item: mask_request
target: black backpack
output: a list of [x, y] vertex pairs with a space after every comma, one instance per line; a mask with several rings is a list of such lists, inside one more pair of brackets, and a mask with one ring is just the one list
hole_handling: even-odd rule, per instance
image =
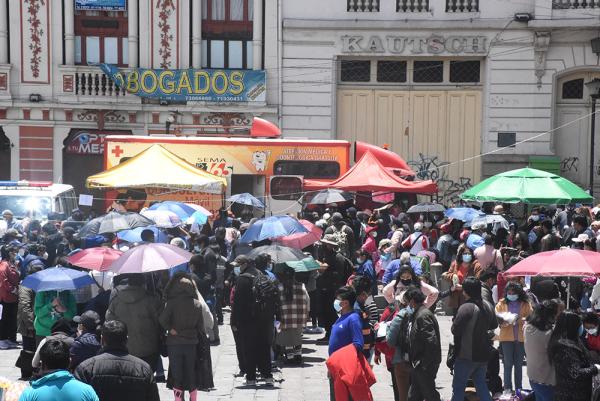
[[256, 312], [260, 314], [267, 312], [275, 313], [279, 304], [279, 290], [275, 282], [269, 278], [266, 274], [260, 273], [253, 277], [252, 289], [255, 301]]

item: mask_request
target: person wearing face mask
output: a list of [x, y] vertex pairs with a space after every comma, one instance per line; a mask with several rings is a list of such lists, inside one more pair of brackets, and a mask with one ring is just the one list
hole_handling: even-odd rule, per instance
[[467, 238], [466, 242], [466, 246], [473, 251], [478, 248], [485, 245], [484, 235], [487, 227], [486, 223], [483, 220], [478, 222], [474, 222], [471, 227], [471, 232]]
[[78, 324], [77, 331], [77, 336], [70, 348], [70, 361], [69, 370], [74, 371], [77, 366], [82, 362], [92, 357], [96, 356], [101, 347], [99, 340], [99, 334], [97, 331], [100, 326], [100, 317], [95, 311], [86, 311], [80, 316], [74, 316], [73, 321]]
[[596, 361], [600, 361], [600, 334], [599, 330], [600, 322], [600, 317], [595, 312], [589, 312], [584, 314], [582, 318], [585, 331], [585, 344], [587, 348], [590, 352]]
[[362, 352], [364, 344], [361, 319], [359, 315], [354, 308], [356, 300], [356, 293], [352, 287], [345, 286], [338, 289], [335, 294], [335, 299], [333, 303], [333, 308], [339, 316], [332, 327], [328, 348], [328, 354], [331, 355], [338, 350], [348, 345], [353, 344], [358, 352]]
[[430, 245], [429, 239], [427, 235], [423, 232], [423, 223], [418, 222], [413, 225], [414, 232], [405, 239], [402, 243], [402, 247], [406, 250], [413, 256], [415, 256], [421, 251], [429, 249]]
[[505, 296], [500, 300], [496, 306], [496, 315], [498, 316], [500, 329], [499, 341], [502, 348], [504, 360], [504, 391], [511, 391], [513, 388], [512, 373], [514, 368], [514, 389], [522, 389], [522, 368], [525, 356], [524, 340], [523, 329], [524, 323], [531, 313], [532, 309], [527, 295], [520, 284], [516, 282], [509, 282], [505, 289]]
[[403, 290], [395, 299], [397, 313], [391, 321], [386, 332], [386, 341], [388, 345], [395, 348], [395, 351], [392, 358], [394, 385], [396, 392], [398, 401], [406, 401], [410, 384], [410, 375], [411, 369], [410, 360], [408, 352], [409, 348], [409, 344], [407, 340], [408, 334], [408, 321], [410, 317], [405, 296], [406, 290]]
[[385, 286], [382, 293], [388, 303], [394, 302], [395, 297], [408, 288], [412, 286], [420, 289], [426, 297], [424, 303], [427, 308], [429, 308], [434, 305], [438, 298], [439, 293], [438, 289], [420, 280], [410, 265], [405, 264], [400, 267], [394, 279]]
[[462, 284], [465, 279], [472, 276], [479, 277], [482, 269], [480, 263], [474, 259], [472, 250], [464, 244], [458, 247], [456, 259], [452, 263], [448, 271], [442, 274], [442, 279], [450, 282], [451, 288], [451, 292], [447, 307], [452, 308], [455, 314], [459, 306], [463, 304], [465, 300], [462, 294]]
[[0, 275], [0, 304], [2, 307], [2, 313], [0, 321], [0, 349], [8, 349], [17, 347], [16, 338], [17, 326], [18, 294], [20, 275], [15, 263], [16, 256], [18, 251], [17, 247], [10, 245], [6, 245], [1, 248]]
[[378, 291], [377, 286], [377, 279], [373, 263], [369, 254], [367, 251], [361, 249], [356, 251], [355, 266], [355, 275], [367, 277], [371, 282], [371, 287], [369, 291], [370, 295], [376, 296]]
[[577, 313], [566, 311], [559, 315], [549, 341], [548, 350], [551, 365], [554, 369], [556, 377], [556, 383], [554, 394], [554, 401], [589, 401], [592, 397], [592, 378], [600, 373], [600, 365], [593, 363], [589, 353], [582, 342], [581, 337], [585, 332], [581, 319]]

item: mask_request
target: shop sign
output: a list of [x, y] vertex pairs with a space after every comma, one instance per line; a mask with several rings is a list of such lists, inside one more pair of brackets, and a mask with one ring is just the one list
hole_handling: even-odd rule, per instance
[[67, 142], [65, 149], [67, 154], [88, 155], [102, 155], [104, 152], [104, 147], [105, 137], [108, 135], [119, 135], [130, 134], [132, 131], [111, 131], [89, 130], [79, 130], [72, 134]]
[[126, 4], [126, 0], [75, 0], [75, 10], [93, 10], [116, 11], [126, 11], [127, 7]]
[[341, 37], [342, 43], [342, 53], [358, 53], [362, 54], [366, 53], [402, 55], [435, 55], [443, 53], [456, 54], [485, 54], [487, 51], [487, 36], [447, 36], [433, 35], [426, 37], [390, 35], [384, 37], [375, 35], [370, 36], [356, 35], [346, 35]]
[[141, 97], [177, 101], [237, 102], [266, 102], [266, 71], [246, 70], [204, 69], [146, 69], [140, 68], [129, 70], [124, 70], [112, 65], [100, 64], [101, 69], [121, 88], [130, 93]]

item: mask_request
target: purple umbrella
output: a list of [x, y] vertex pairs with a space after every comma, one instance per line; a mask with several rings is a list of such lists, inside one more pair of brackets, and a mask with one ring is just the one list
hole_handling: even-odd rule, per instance
[[142, 273], [169, 269], [176, 266], [189, 262], [192, 255], [191, 253], [173, 245], [160, 243], [149, 243], [140, 245], [130, 249], [112, 264], [110, 270], [119, 274], [128, 273]]

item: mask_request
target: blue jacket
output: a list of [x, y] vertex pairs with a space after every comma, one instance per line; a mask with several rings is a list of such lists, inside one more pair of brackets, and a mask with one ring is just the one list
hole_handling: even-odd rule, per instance
[[19, 398], [19, 401], [100, 401], [92, 387], [75, 379], [67, 370], [58, 370], [48, 374], [37, 380], [31, 382], [31, 387], [26, 388]]
[[332, 327], [329, 342], [329, 355], [333, 354], [337, 350], [346, 346], [346, 345], [353, 344], [359, 352], [362, 352], [364, 344], [364, 340], [362, 332], [362, 325], [361, 318], [355, 310], [339, 317]]
[[91, 333], [84, 333], [76, 338], [70, 348], [70, 355], [71, 359], [70, 366], [70, 370], [74, 371], [75, 369], [81, 362], [97, 355], [101, 347], [95, 334]]
[[371, 294], [373, 295], [377, 295], [377, 278], [373, 264], [371, 260], [367, 259], [366, 261], [356, 267], [356, 274], [367, 277], [371, 280], [372, 285]]

